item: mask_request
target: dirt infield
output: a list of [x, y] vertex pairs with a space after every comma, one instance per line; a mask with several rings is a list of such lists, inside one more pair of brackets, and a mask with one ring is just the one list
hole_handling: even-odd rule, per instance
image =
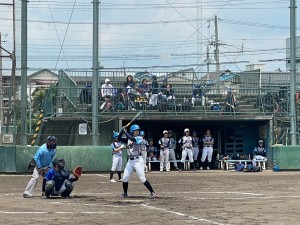
[[41, 197], [41, 179], [33, 197], [29, 199], [23, 199], [22, 193], [30, 178], [28, 175], [0, 175], [0, 212], [1, 224], [124, 224], [213, 224], [217, 225], [230, 224], [276, 224], [281, 225], [300, 224], [299, 210], [300, 206], [300, 172], [278, 172], [266, 171], [259, 173], [252, 173], [221, 171], [178, 172], [171, 172], [167, 173], [151, 172], [146, 175], [151, 182], [159, 197], [153, 200], [149, 200], [149, 194], [144, 186], [138, 182], [136, 174], [133, 175], [129, 185], [129, 198], [123, 199], [119, 197], [122, 190], [122, 183], [108, 183], [108, 174], [84, 174], [76, 184], [72, 199], [53, 198], [46, 200]]

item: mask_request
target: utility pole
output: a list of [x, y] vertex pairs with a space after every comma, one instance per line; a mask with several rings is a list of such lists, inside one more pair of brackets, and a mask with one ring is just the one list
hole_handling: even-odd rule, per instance
[[27, 111], [27, 7], [28, 1], [26, 0], [22, 0], [21, 5], [21, 57], [21, 133], [21, 145], [24, 146], [27, 144], [26, 128], [26, 124], [27, 118], [26, 119]]
[[296, 0], [290, 0], [290, 123], [291, 131], [290, 129], [291, 141], [291, 145], [297, 145], [297, 132], [296, 103], [295, 99], [296, 89], [296, 75], [297, 70], [296, 63], [296, 14]]
[[218, 31], [218, 19], [216, 14], [214, 18], [215, 26], [215, 54], [216, 68], [216, 72], [219, 72], [220, 70], [219, 52], [219, 46]]
[[98, 79], [99, 63], [98, 59], [99, 53], [98, 42], [99, 44], [99, 0], [93, 0], [93, 63], [92, 70], [93, 74], [92, 93], [92, 142], [93, 146], [95, 146], [99, 145], [99, 136], [98, 129], [99, 131], [98, 124], [99, 124], [98, 119], [99, 121], [98, 114]]
[[[4, 95], [3, 86], [3, 72], [2, 55], [2, 42], [1, 31], [0, 34], [0, 91], [1, 89], [0, 98], [0, 130], [1, 128], [1, 127], [4, 123], [3, 124], [4, 119], [4, 115], [3, 102], [3, 93]], [[1, 131], [0, 132], [1, 134]]]
[[207, 82], [209, 79], [210, 65], [209, 50], [209, 45], [207, 45], [207, 59], [206, 57], [207, 65]]

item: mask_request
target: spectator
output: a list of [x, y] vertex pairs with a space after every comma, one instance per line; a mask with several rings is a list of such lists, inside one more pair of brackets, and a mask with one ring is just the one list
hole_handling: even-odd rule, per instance
[[175, 98], [172, 86], [172, 84], [167, 84], [166, 89], [166, 95], [167, 101], [174, 100]]
[[115, 110], [124, 110], [126, 107], [126, 100], [127, 96], [125, 92], [122, 88], [119, 88], [117, 92], [117, 94], [114, 99], [115, 101]]
[[124, 81], [124, 86], [127, 96], [127, 105], [128, 109], [135, 110], [134, 105], [135, 107], [134, 100], [136, 92], [135, 91], [135, 81], [134, 81], [132, 76], [130, 75], [128, 75], [125, 82]]
[[227, 95], [225, 102], [225, 112], [229, 113], [230, 114], [235, 114], [237, 105], [236, 97], [234, 93], [235, 92], [229, 89]]
[[155, 110], [157, 106], [158, 96], [158, 92], [159, 86], [157, 81], [157, 77], [155, 76], [152, 77], [151, 91], [151, 95], [149, 101], [150, 109], [151, 109]]
[[205, 97], [204, 88], [197, 84], [194, 88], [192, 94], [192, 104], [194, 107], [196, 102], [200, 102], [203, 107], [205, 102]]
[[147, 98], [148, 99], [149, 99], [149, 95], [150, 89], [147, 83], [147, 79], [143, 79], [141, 84], [138, 86], [137, 90], [139, 95], [140, 95]]
[[79, 98], [80, 98], [80, 103], [83, 104], [83, 103], [87, 104], [91, 104], [92, 98], [92, 88], [91, 84], [87, 84], [85, 88], [81, 91]]
[[105, 79], [105, 83], [101, 86], [101, 95], [103, 99], [104, 97], [104, 100], [111, 99], [112, 99], [112, 98], [114, 94], [114, 88], [111, 84], [111, 83], [109, 79]]
[[148, 156], [148, 161], [157, 161], [158, 157], [159, 153], [158, 155], [158, 151], [157, 149], [154, 145], [154, 143], [153, 139], [149, 139], [149, 146], [147, 150]]
[[166, 98], [167, 90], [167, 79], [165, 78], [163, 78], [162, 83], [161, 87], [160, 85], [160, 90], [159, 94], [160, 98], [160, 101], [165, 102], [167, 101], [167, 96]]
[[256, 161], [259, 160], [267, 160], [266, 155], [266, 150], [264, 146], [263, 140], [259, 140], [258, 145], [258, 146], [254, 148], [253, 155], [253, 161], [252, 163], [254, 168], [256, 165]]

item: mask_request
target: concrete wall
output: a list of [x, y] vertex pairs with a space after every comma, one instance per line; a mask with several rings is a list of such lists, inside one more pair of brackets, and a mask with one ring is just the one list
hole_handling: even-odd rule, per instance
[[[57, 153], [55, 157], [63, 157], [66, 162], [66, 169], [70, 170], [77, 166], [83, 166], [83, 171], [89, 172], [110, 171], [112, 162], [112, 151], [110, 146], [74, 146], [70, 147], [64, 146], [59, 146]], [[0, 147], [0, 172], [7, 172], [26, 173], [28, 164], [33, 157], [36, 152], [38, 148], [37, 146], [19, 146], [8, 148]], [[124, 151], [123, 157], [125, 165], [126, 162], [126, 153]]]

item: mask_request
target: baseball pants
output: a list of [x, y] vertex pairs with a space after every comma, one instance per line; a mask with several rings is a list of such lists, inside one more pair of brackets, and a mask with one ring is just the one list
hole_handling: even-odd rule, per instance
[[181, 162], [184, 163], [186, 159], [186, 158], [188, 154], [189, 160], [191, 163], [194, 162], [193, 157], [193, 153], [192, 149], [191, 149], [186, 148], [182, 150], [182, 155]]
[[122, 181], [124, 182], [128, 182], [131, 175], [134, 170], [135, 170], [141, 182], [143, 183], [146, 181], [144, 169], [144, 161], [142, 157], [138, 157], [137, 159], [136, 157], [132, 160], [129, 159], [126, 165], [124, 172]]
[[163, 171], [163, 168], [166, 167], [166, 171], [169, 171], [170, 170], [169, 165], [170, 167], [169, 162], [169, 151], [168, 149], [166, 150], [160, 150], [160, 171]]
[[144, 168], [146, 168], [147, 152], [145, 151], [141, 151], [142, 156], [144, 163]]
[[197, 146], [198, 147], [194, 147], [193, 150], [193, 157], [194, 161], [197, 161], [198, 159], [199, 151], [199, 147]]
[[113, 154], [113, 159], [111, 171], [121, 171], [122, 169], [122, 156], [114, 155]]
[[28, 183], [25, 189], [24, 194], [26, 194], [30, 196], [32, 196], [32, 195], [37, 184], [38, 180], [40, 176], [40, 173], [39, 175], [38, 171], [36, 166], [35, 169], [33, 171], [32, 177]]
[[204, 162], [206, 159], [207, 156], [208, 162], [211, 162], [212, 161], [213, 147], [205, 147], [207, 146], [203, 147], [202, 157], [201, 158], [201, 162]]
[[173, 164], [176, 169], [177, 167], [176, 159], [175, 150], [173, 149], [169, 149], [169, 158], [170, 162], [172, 160], [174, 160]]

